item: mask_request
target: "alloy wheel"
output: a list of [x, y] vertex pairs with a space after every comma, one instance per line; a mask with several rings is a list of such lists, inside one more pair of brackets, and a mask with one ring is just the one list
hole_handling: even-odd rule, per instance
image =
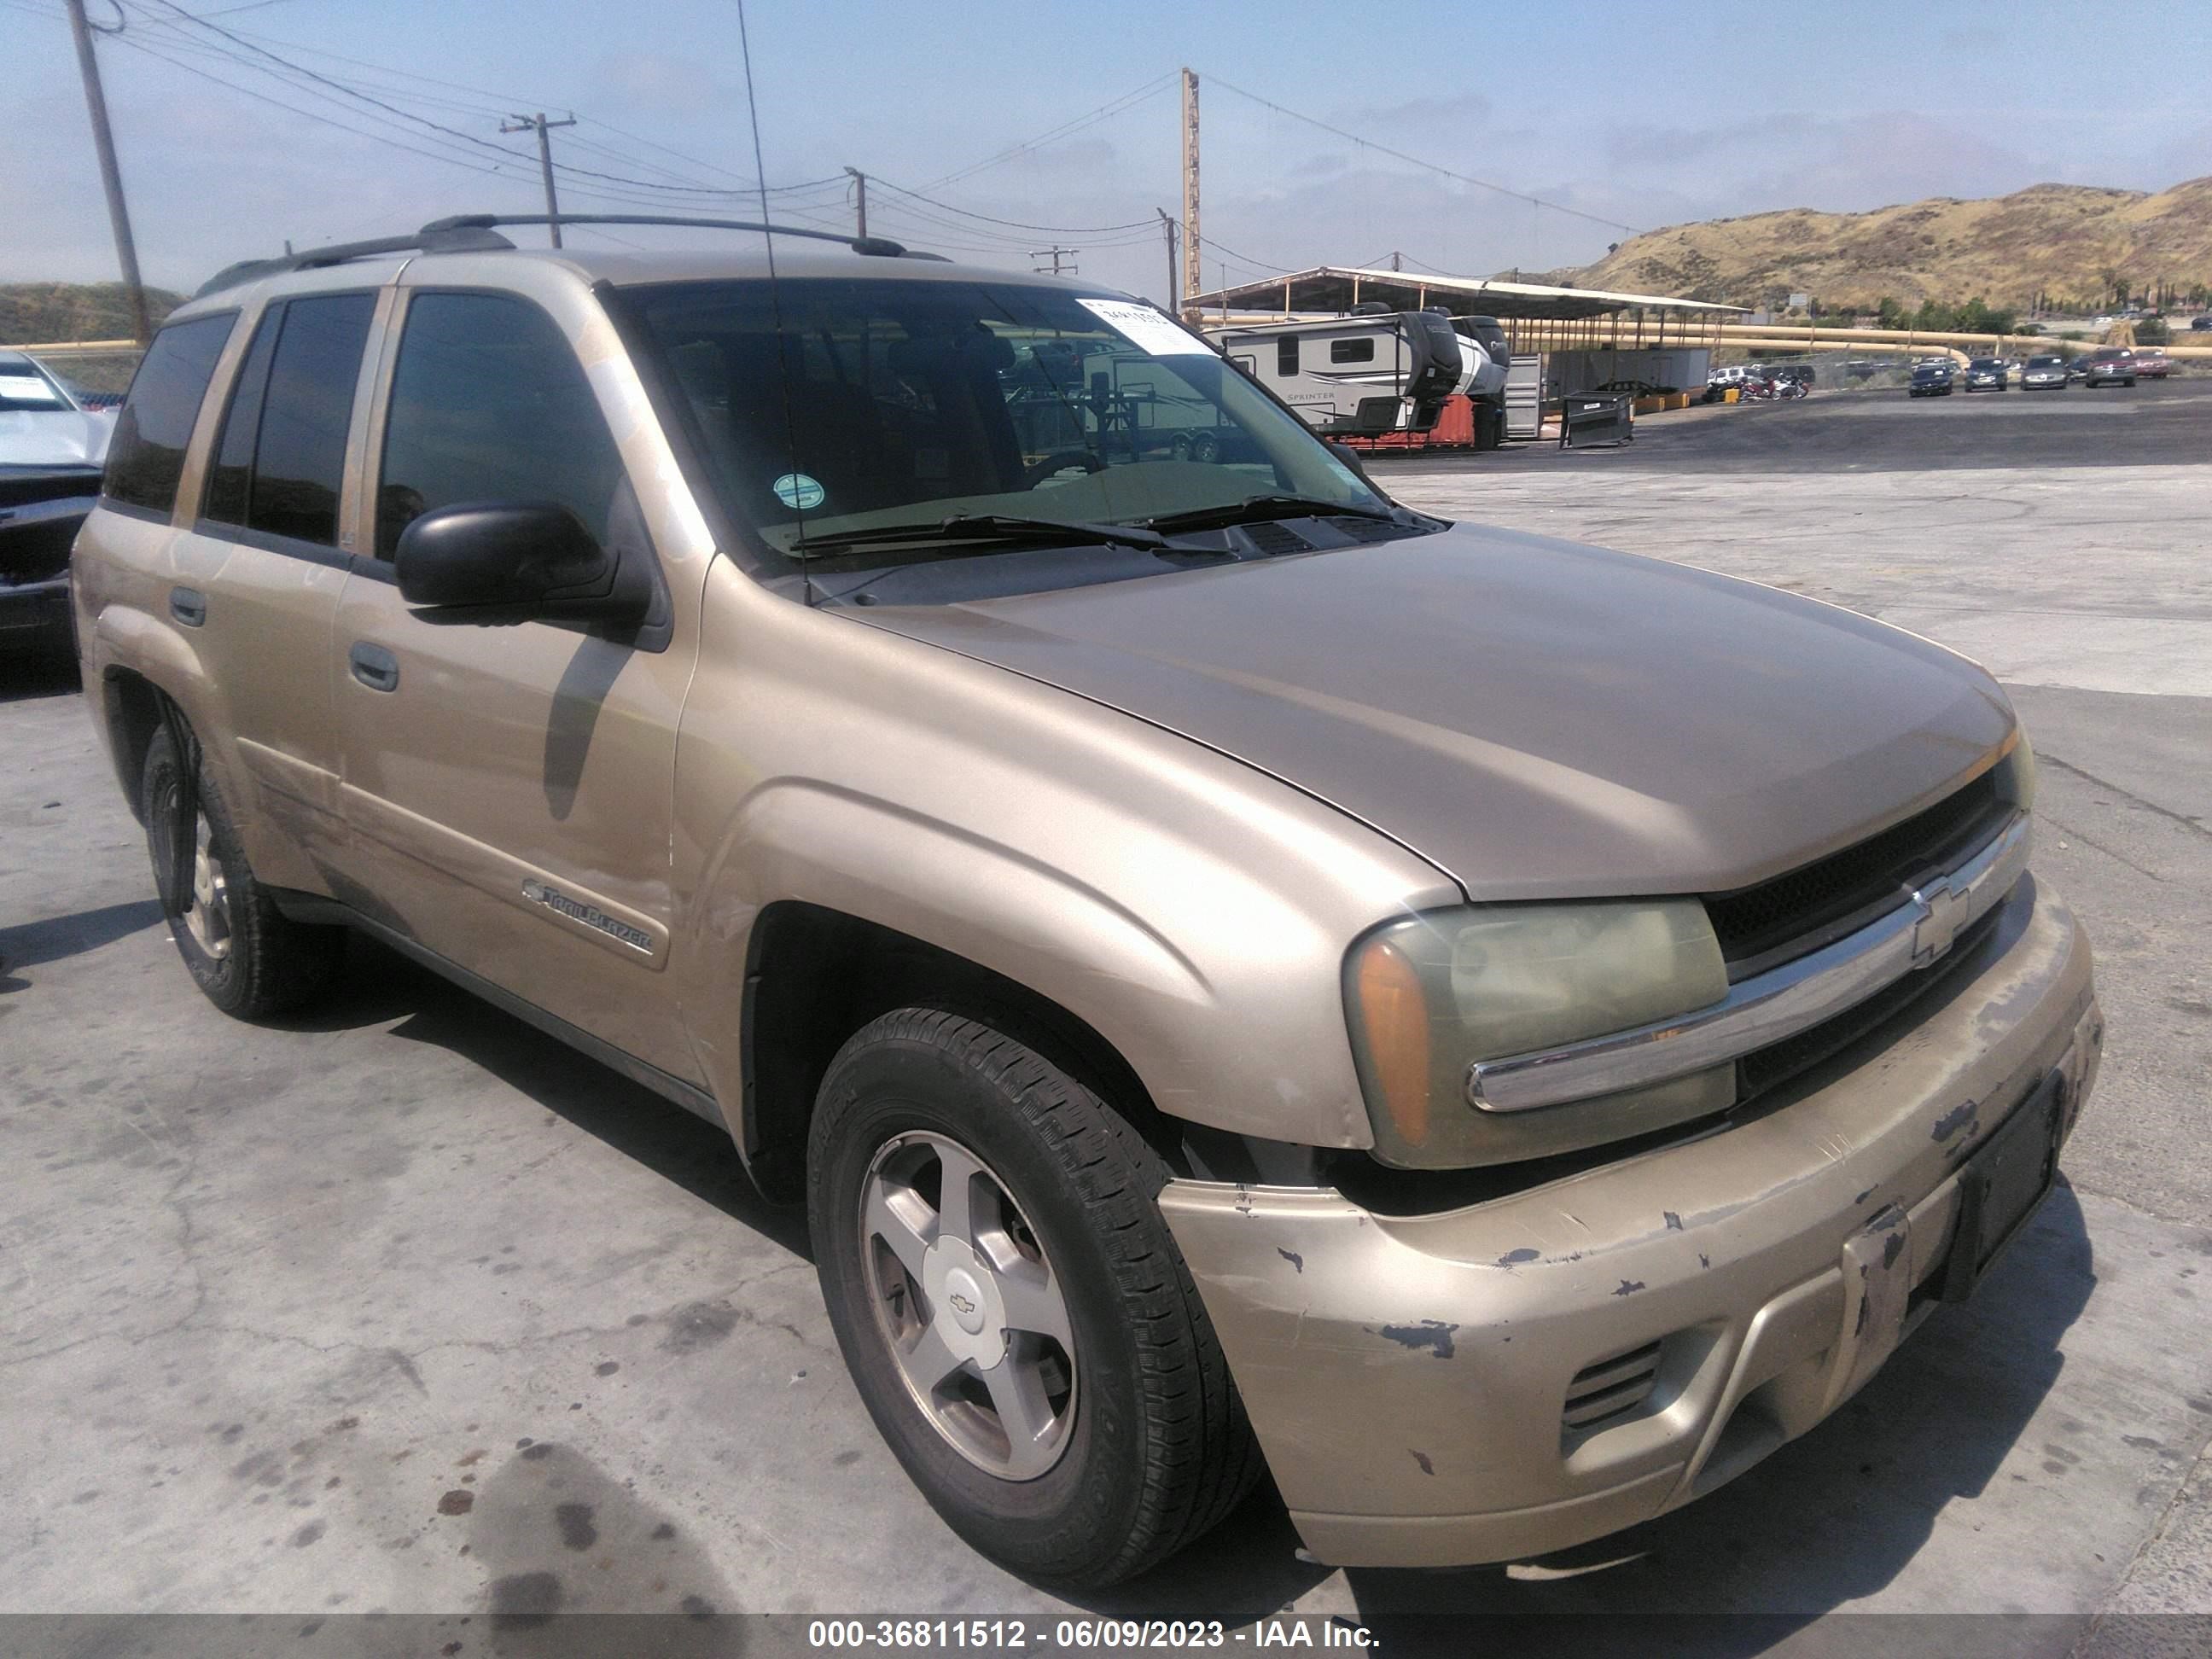
[[876, 1152], [863, 1184], [858, 1218], [867, 1285], [880, 1334], [915, 1404], [941, 1437], [970, 1463], [1002, 1480], [1026, 1482], [1048, 1473], [1066, 1451], [1077, 1410], [1078, 1376], [1071, 1318], [1061, 1285], [1036, 1234], [1003, 1178], [972, 1151], [945, 1135], [915, 1130], [894, 1136]]

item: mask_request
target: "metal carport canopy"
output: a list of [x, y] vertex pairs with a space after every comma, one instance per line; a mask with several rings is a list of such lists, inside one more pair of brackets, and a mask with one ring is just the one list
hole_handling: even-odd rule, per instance
[[1442, 303], [1455, 314], [1485, 314], [1504, 319], [1575, 320], [1595, 319], [1636, 308], [1656, 308], [1719, 316], [1741, 314], [1743, 307], [1680, 298], [1472, 278], [1326, 265], [1187, 297], [1184, 307], [1249, 315], [1256, 311], [1276, 314], [1344, 313], [1358, 304], [1379, 301], [1395, 309], [1413, 310]]

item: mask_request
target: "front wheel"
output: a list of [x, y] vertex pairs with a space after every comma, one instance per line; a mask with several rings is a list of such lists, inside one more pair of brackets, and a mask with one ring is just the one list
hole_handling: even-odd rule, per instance
[[1209, 1319], [1154, 1201], [1169, 1170], [1127, 1121], [1075, 1078], [1012, 1036], [950, 1012], [914, 1006], [881, 1016], [846, 1043], [823, 1080], [808, 1144], [810, 1227], [830, 1319], [864, 1402], [891, 1449], [939, 1514], [972, 1546], [1018, 1573], [1043, 1581], [1096, 1587], [1125, 1579], [1179, 1550], [1225, 1516], [1256, 1478], [1260, 1460]]

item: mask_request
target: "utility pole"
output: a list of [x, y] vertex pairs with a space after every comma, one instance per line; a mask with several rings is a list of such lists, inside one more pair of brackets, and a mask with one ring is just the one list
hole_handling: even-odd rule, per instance
[[550, 122], [542, 111], [532, 116], [514, 115], [499, 128], [502, 134], [534, 130], [538, 140], [549, 222], [550, 246], [558, 250], [562, 245], [553, 165], [550, 151], [549, 129], [575, 125], [574, 117]]
[[867, 174], [849, 166], [843, 169], [856, 183], [857, 237], [864, 240], [867, 238], [866, 183]]
[[121, 271], [131, 307], [136, 337], [142, 344], [151, 339], [151, 326], [89, 25], [82, 0], [66, 1]]
[[[1066, 275], [1078, 274], [1073, 256], [1079, 250], [1056, 245], [1044, 250], [1032, 250], [1030, 256], [1035, 261], [1050, 258], [1051, 265], [1035, 264], [1032, 269], [1038, 274]], [[1063, 270], [1062, 258], [1066, 257], [1068, 262]]]
[[1178, 260], [1178, 222], [1164, 210], [1155, 210], [1162, 222], [1166, 241], [1168, 262], [1168, 284], [1165, 291], [1170, 312], [1179, 312], [1182, 295], [1180, 281], [1181, 270]]
[[1182, 71], [1182, 137], [1183, 276], [1182, 297], [1197, 295], [1203, 288], [1200, 258], [1202, 244], [1200, 231], [1200, 115], [1198, 76], [1186, 67]]
[[1390, 256], [1392, 271], [1401, 271], [1402, 268], [1401, 261], [1402, 258], [1401, 252], [1394, 251]]

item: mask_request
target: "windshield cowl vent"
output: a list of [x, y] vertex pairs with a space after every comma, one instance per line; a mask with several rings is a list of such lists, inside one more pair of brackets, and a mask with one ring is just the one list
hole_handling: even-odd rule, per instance
[[1261, 522], [1241, 526], [1242, 533], [1251, 546], [1263, 555], [1274, 556], [1313, 550], [1316, 544], [1282, 523]]

